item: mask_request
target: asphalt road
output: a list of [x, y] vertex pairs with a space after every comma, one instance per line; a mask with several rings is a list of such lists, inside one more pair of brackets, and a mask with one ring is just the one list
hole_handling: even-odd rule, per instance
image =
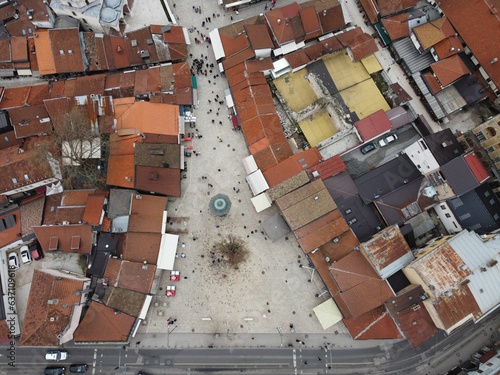
[[497, 310], [478, 324], [469, 323], [447, 336], [442, 334], [417, 349], [412, 349], [406, 341], [387, 347], [382, 346], [360, 349], [314, 348], [296, 347], [290, 348], [256, 348], [220, 349], [216, 348], [196, 349], [135, 349], [131, 348], [72, 346], [66, 347], [70, 354], [70, 360], [58, 363], [47, 363], [44, 359], [45, 349], [15, 347], [15, 367], [9, 366], [8, 349], [3, 344], [0, 359], [0, 375], [21, 374], [29, 375], [42, 373], [44, 366], [58, 364], [68, 367], [72, 363], [86, 363], [90, 365], [88, 373], [93, 374], [118, 375], [134, 375], [140, 370], [147, 370], [151, 375], [170, 374], [238, 374], [315, 374], [418, 374], [435, 375], [442, 374], [461, 361], [465, 361], [475, 351], [486, 344], [496, 342], [499, 338], [500, 315]]

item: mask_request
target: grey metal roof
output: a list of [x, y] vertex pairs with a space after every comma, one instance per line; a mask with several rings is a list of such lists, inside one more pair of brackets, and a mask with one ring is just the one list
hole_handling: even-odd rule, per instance
[[424, 137], [424, 141], [438, 163], [439, 165], [443, 165], [452, 160], [463, 154], [464, 150], [450, 129], [447, 128], [443, 130], [429, 135]]
[[429, 67], [435, 61], [430, 52], [420, 54], [413, 43], [409, 37], [407, 38], [401, 39], [393, 42], [393, 47], [398, 55], [403, 61], [410, 73], [413, 74], [417, 73]]
[[130, 213], [130, 208], [132, 197], [136, 190], [120, 189], [110, 189], [110, 193], [108, 207], [108, 218], [112, 219], [119, 216], [128, 216]]
[[286, 235], [290, 230], [282, 216], [278, 213], [277, 213], [264, 221], [261, 225], [262, 228], [268, 237], [274, 242]]
[[476, 232], [480, 234], [488, 233], [497, 229], [500, 227], [500, 202], [488, 184], [483, 184], [477, 188], [457, 198], [448, 201], [448, 205], [462, 227]]
[[383, 225], [382, 220], [373, 205], [365, 205], [359, 196], [357, 188], [347, 171], [342, 172], [323, 181], [325, 186], [335, 202], [339, 211], [347, 222], [356, 217], [357, 221], [349, 226], [359, 241], [363, 242], [369, 240], [371, 236], [378, 232]]
[[393, 129], [396, 129], [401, 127], [411, 122], [411, 119], [406, 109], [400, 106], [396, 106], [398, 107], [393, 108], [386, 112]]
[[366, 204], [370, 203], [403, 186], [421, 177], [421, 174], [405, 153], [371, 171], [359, 177], [354, 180], [361, 198]]
[[447, 163], [441, 166], [441, 171], [448, 183], [450, 185], [457, 196], [461, 196], [466, 193], [479, 186], [480, 184], [463, 157], [458, 157], [453, 159]]
[[[470, 281], [467, 286], [471, 291], [482, 312], [485, 313], [494, 308], [500, 303], [500, 268], [497, 266], [500, 259], [500, 254], [498, 250], [500, 247], [500, 235], [484, 243], [482, 239], [476, 233], [465, 230], [449, 240], [449, 244], [457, 253], [472, 273], [466, 278]], [[497, 265], [492, 265], [492, 261], [496, 261]]]
[[416, 73], [411, 76], [424, 96], [432, 111], [437, 119], [441, 119], [447, 116], [446, 115], [438, 102], [434, 96], [430, 92], [427, 86], [423, 80], [419, 72]]

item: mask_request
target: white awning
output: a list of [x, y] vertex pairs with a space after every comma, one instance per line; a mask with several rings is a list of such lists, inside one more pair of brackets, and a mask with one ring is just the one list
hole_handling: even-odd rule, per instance
[[332, 298], [331, 298], [312, 309], [315, 314], [323, 328], [325, 330], [342, 320], [342, 315], [339, 309]]
[[146, 319], [146, 316], [150, 305], [152, 301], [152, 296], [147, 294], [143, 304], [143, 305], [139, 314], [138, 319], [142, 319], [142, 320]]
[[209, 34], [210, 39], [212, 47], [215, 57], [217, 61], [222, 58], [225, 57], [225, 54], [218, 29], [213, 29]]
[[252, 173], [256, 171], [258, 168], [258, 167], [253, 156], [254, 155], [249, 155], [249, 156], [243, 159], [242, 161], [247, 175]]
[[255, 196], [259, 194], [268, 189], [269, 189], [269, 187], [260, 169], [258, 169], [258, 170], [254, 172], [246, 177], [246, 180], [250, 187], [252, 191], [252, 194]]
[[230, 89], [227, 89], [224, 91], [226, 104], [228, 108], [233, 108], [234, 106], [234, 102], [231, 94]]
[[252, 205], [253, 204], [256, 211], [258, 213], [270, 207], [271, 207], [272, 202], [267, 193], [265, 192], [251, 198]]
[[159, 254], [158, 253], [157, 267], [158, 269], [167, 270], [173, 270], [174, 268], [175, 257], [177, 250], [179, 236], [167, 233], [162, 235]]

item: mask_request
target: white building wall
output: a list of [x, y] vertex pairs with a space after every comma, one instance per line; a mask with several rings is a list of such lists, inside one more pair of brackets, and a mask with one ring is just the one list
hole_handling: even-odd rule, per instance
[[440, 167], [438, 163], [422, 138], [418, 140], [403, 150], [421, 173], [424, 175], [437, 171]]
[[440, 220], [443, 224], [449, 234], [457, 233], [463, 230], [458, 221], [449, 207], [446, 202], [442, 202], [434, 207], [434, 208]]

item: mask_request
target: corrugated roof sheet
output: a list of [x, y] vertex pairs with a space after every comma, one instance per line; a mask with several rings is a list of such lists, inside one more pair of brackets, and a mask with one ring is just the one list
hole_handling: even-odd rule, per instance
[[431, 54], [427, 52], [420, 54], [413, 43], [410, 38], [404, 38], [396, 41], [393, 41], [392, 45], [395, 50], [397, 54], [404, 62], [404, 63], [412, 75], [413, 74], [419, 72], [429, 67], [435, 61]]

